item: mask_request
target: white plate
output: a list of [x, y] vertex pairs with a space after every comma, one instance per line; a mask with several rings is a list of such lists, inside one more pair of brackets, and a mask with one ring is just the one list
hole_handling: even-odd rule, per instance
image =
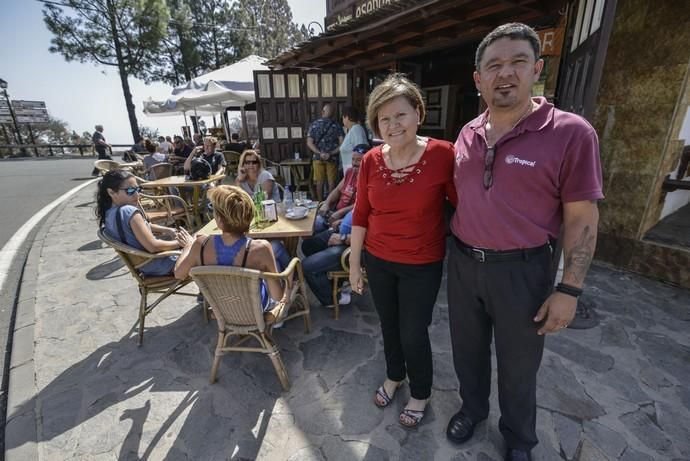
[[306, 218], [308, 215], [308, 213], [300, 216], [296, 216], [291, 212], [287, 212], [285, 215], [286, 218], [290, 220], [300, 220]]

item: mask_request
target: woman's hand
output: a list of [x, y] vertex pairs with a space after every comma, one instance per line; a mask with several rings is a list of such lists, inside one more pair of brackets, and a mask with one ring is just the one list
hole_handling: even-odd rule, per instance
[[175, 237], [177, 241], [181, 248], [185, 248], [188, 245], [193, 244], [194, 238], [189, 234], [187, 230], [183, 228], [179, 228], [176, 232]]
[[360, 264], [355, 265], [351, 264], [349, 271], [349, 279], [352, 290], [356, 293], [361, 295], [363, 292], [364, 284], [362, 274], [362, 269]]
[[238, 167], [237, 178], [240, 182], [244, 181], [246, 178], [246, 171], [244, 168], [240, 167]]

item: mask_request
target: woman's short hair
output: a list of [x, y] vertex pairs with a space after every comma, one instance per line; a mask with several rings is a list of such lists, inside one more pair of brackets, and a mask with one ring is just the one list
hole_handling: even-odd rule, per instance
[[207, 194], [212, 204], [218, 227], [225, 232], [245, 234], [249, 229], [254, 216], [254, 204], [251, 197], [243, 190], [236, 186], [226, 185], [223, 185], [210, 189]]
[[263, 160], [261, 156], [256, 150], [250, 149], [245, 149], [240, 156], [239, 161], [239, 166], [241, 167], [244, 163], [246, 156], [251, 155], [251, 156], [255, 156], [256, 158], [259, 162], [259, 167], [263, 169]]
[[426, 113], [424, 101], [420, 90], [418, 86], [407, 78], [404, 74], [398, 73], [392, 73], [387, 76], [385, 80], [375, 87], [369, 96], [367, 110], [367, 122], [375, 136], [380, 137], [381, 135], [378, 122], [378, 113], [383, 105], [398, 97], [405, 97], [413, 108], [419, 109], [420, 120], [419, 118], [420, 125], [424, 121]]

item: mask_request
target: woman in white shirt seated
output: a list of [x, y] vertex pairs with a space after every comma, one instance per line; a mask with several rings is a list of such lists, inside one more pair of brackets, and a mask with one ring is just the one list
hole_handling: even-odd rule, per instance
[[265, 199], [273, 199], [276, 203], [281, 201], [278, 187], [275, 183], [275, 179], [271, 173], [263, 168], [261, 156], [254, 150], [245, 150], [240, 156], [237, 176], [234, 183], [241, 188], [253, 198], [256, 191], [257, 193], [260, 186], [265, 195]]

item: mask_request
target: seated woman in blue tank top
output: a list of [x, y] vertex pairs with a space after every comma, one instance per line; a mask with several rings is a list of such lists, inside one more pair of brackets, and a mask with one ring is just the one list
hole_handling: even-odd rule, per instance
[[[168, 250], [177, 250], [194, 240], [187, 231], [149, 223], [139, 206], [139, 196], [140, 188], [133, 174], [127, 171], [119, 169], [108, 171], [98, 183], [96, 214], [100, 225], [110, 237], [134, 248], [152, 253], [156, 253]], [[172, 256], [165, 258], [154, 259], [139, 269], [144, 276], [162, 276], [172, 274], [177, 257]], [[158, 238], [154, 233], [168, 236], [168, 240]]]
[[[239, 187], [223, 185], [209, 190], [208, 196], [212, 204], [217, 225], [223, 234], [211, 236], [199, 236], [185, 247], [175, 266], [175, 278], [185, 279], [192, 267], [203, 265], [220, 265], [244, 267], [267, 272], [278, 272], [271, 242], [260, 239], [254, 240], [246, 236], [254, 216], [254, 204], [250, 196]], [[275, 301], [283, 297], [283, 288], [278, 280], [271, 280], [267, 282], [263, 281], [260, 285], [262, 306], [264, 311], [270, 310]]]

